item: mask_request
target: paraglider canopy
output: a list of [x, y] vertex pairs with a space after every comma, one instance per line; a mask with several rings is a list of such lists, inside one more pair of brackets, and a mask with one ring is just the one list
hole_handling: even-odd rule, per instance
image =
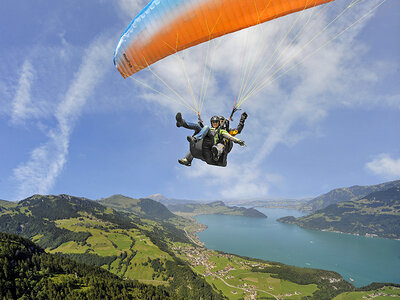
[[137, 72], [166, 57], [179, 51], [235, 31], [259, 24], [285, 15], [310, 8], [334, 0], [254, 0], [250, 1], [236, 0], [152, 0], [134, 19], [120, 38], [114, 54], [114, 63], [124, 78], [128, 77]]

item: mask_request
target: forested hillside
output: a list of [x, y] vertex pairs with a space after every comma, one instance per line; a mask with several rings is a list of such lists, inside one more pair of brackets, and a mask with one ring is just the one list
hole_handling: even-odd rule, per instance
[[184, 231], [167, 222], [157, 222], [137, 217], [137, 215], [116, 211], [95, 201], [66, 195], [52, 196], [44, 196], [36, 195], [19, 202], [15, 207], [9, 208], [0, 212], [0, 231], [22, 235], [36, 242], [51, 253], [58, 253], [77, 261], [99, 266], [125, 279], [138, 280], [143, 283], [166, 286], [166, 289], [185, 299], [218, 299], [223, 298], [206, 282], [202, 276], [195, 274], [187, 263], [176, 257], [170, 249], [170, 243], [190, 243]]
[[180, 298], [173, 291], [161, 286], [157, 287], [129, 280], [123, 280], [107, 271], [98, 267], [81, 264], [69, 259], [57, 255], [45, 253], [43, 249], [26, 239], [11, 234], [0, 233], [0, 298], [5, 299], [111, 299], [176, 299]]
[[346, 233], [375, 236], [396, 239], [400, 238], [400, 187], [394, 187], [384, 191], [374, 192], [358, 200], [336, 203], [301, 218], [287, 217], [277, 220], [285, 223], [295, 224], [305, 228], [319, 230], [337, 231]]

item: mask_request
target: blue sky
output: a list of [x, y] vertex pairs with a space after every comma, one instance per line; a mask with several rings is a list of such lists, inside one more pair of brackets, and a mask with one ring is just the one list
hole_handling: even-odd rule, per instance
[[[176, 160], [184, 156], [188, 148], [186, 137], [191, 132], [175, 126], [175, 113], [180, 110], [187, 120], [196, 120], [193, 112], [170, 100], [175, 95], [148, 71], [140, 71], [134, 77], [163, 93], [159, 94], [139, 84], [132, 77], [124, 80], [112, 64], [113, 53], [119, 37], [134, 16], [146, 5], [146, 1], [5, 1], [1, 2], [0, 19], [0, 138], [0, 199], [19, 200], [34, 194], [68, 194], [96, 199], [118, 193], [134, 197], [143, 197], [157, 192], [171, 198], [202, 199], [245, 199], [267, 197], [312, 197], [338, 187], [374, 184], [400, 178], [400, 2], [388, 0], [374, 10], [377, 1], [364, 0], [358, 2], [325, 31], [320, 31], [345, 9], [349, 1], [336, 0], [328, 9], [319, 8], [279, 19], [182, 52], [179, 57], [170, 57], [154, 65], [154, 70], [185, 98], [190, 98], [181, 64], [183, 60], [191, 82], [196, 88], [203, 78], [203, 66], [211, 71], [202, 117], [207, 123], [212, 114], [229, 115], [240, 76], [242, 54], [254, 67], [265, 64], [276, 52], [276, 63], [292, 68], [265, 86], [260, 92], [247, 100], [241, 108], [250, 114], [240, 138], [247, 142], [247, 148], [234, 147], [226, 168], [211, 167], [195, 160], [190, 168], [179, 165]], [[288, 32], [292, 24], [309, 25], [296, 40], [281, 40], [285, 33], [296, 36], [296, 32]], [[204, 60], [207, 49], [212, 49], [209, 60]], [[334, 37], [347, 28], [345, 32], [327, 44]], [[260, 55], [252, 55], [262, 48]], [[315, 42], [307, 43], [316, 36]]]

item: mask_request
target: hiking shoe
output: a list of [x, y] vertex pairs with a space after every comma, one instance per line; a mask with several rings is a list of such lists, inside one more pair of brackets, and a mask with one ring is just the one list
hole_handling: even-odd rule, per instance
[[187, 166], [191, 166], [191, 163], [185, 158], [181, 159], [178, 159], [178, 162], [183, 165]]
[[218, 149], [215, 145], [211, 148], [212, 156], [212, 157], [214, 161], [218, 161], [219, 160]]
[[187, 140], [191, 143], [196, 143], [197, 142], [197, 138], [196, 137], [188, 136], [187, 135]]

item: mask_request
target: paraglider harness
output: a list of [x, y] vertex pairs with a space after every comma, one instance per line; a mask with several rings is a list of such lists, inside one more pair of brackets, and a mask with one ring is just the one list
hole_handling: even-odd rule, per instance
[[[220, 132], [224, 127], [227, 121], [229, 125], [229, 120], [233, 120], [233, 116], [236, 111], [240, 109], [234, 107], [229, 118], [224, 120], [224, 121], [218, 128], [213, 136], [209, 135], [206, 136], [202, 139], [190, 144], [190, 151], [194, 158], [196, 158], [206, 162], [207, 164], [212, 165], [224, 167], [227, 165], [227, 157], [233, 146], [232, 142], [223, 138]], [[212, 155], [211, 149], [217, 142], [221, 142], [225, 144], [224, 151], [218, 161], [214, 161]], [[198, 114], [198, 122], [201, 127], [204, 126], [199, 113]], [[214, 139], [217, 137], [217, 140]]]

